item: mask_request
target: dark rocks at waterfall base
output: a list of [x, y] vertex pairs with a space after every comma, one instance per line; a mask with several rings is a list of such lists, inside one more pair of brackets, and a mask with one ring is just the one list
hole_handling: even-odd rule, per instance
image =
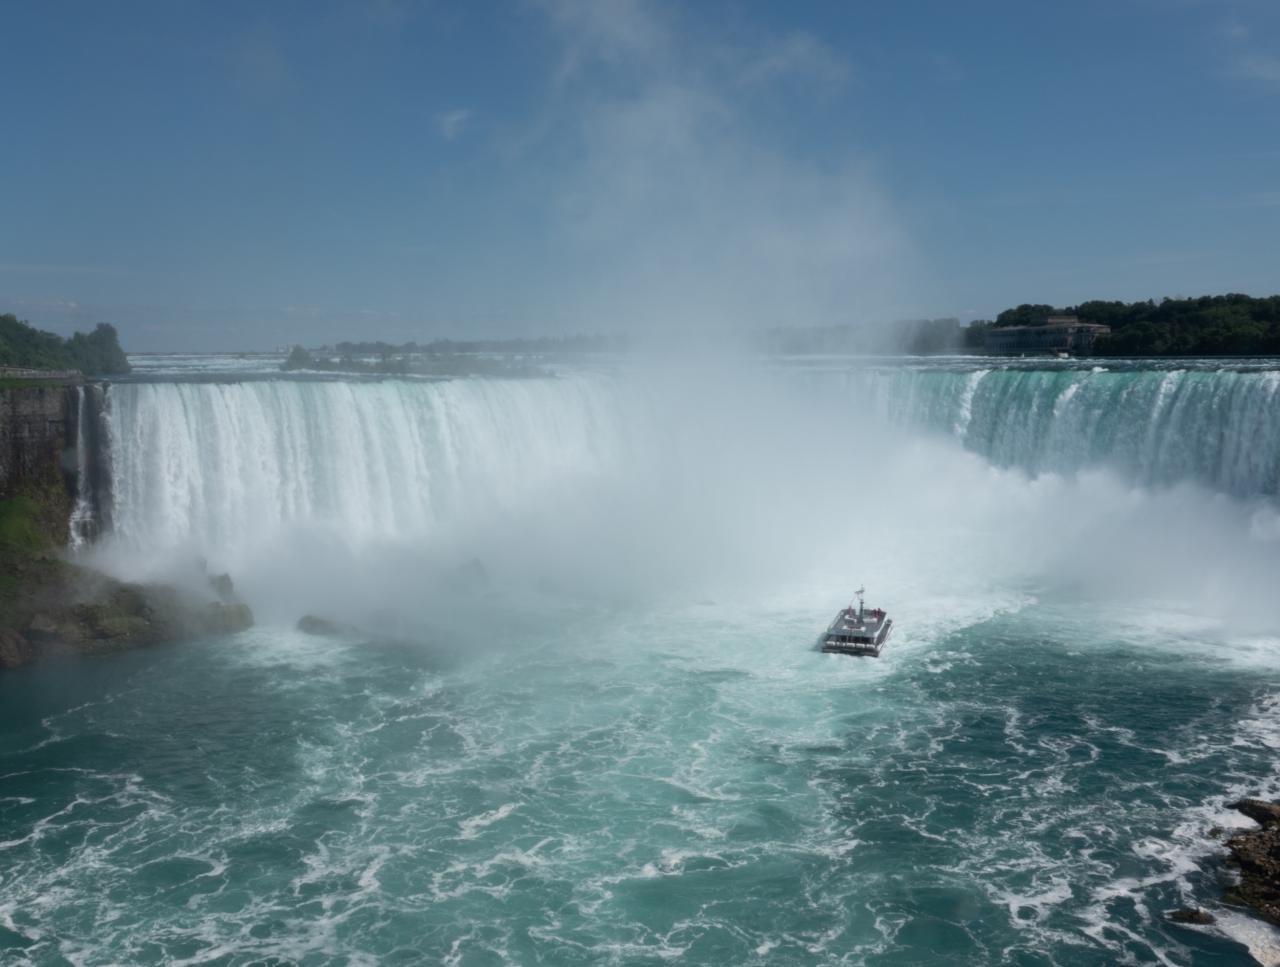
[[312, 614], [308, 614], [301, 617], [296, 624], [296, 629], [304, 634], [319, 636], [336, 636], [342, 632], [342, 628], [333, 621]]
[[1240, 882], [1227, 891], [1227, 901], [1249, 907], [1271, 923], [1280, 925], [1280, 803], [1254, 799], [1244, 799], [1230, 804], [1229, 808], [1235, 809], [1259, 824], [1259, 828], [1238, 833], [1228, 839], [1226, 845], [1240, 874]]
[[31, 645], [21, 633], [11, 629], [0, 628], [0, 668], [7, 668], [18, 667], [28, 663], [34, 656], [34, 650]]
[[236, 601], [234, 586], [231, 578], [229, 574], [225, 573], [209, 577], [209, 585], [221, 601], [231, 603]]
[[0, 669], [20, 667], [54, 651], [87, 654], [121, 651], [130, 648], [235, 633], [253, 626], [254, 618], [248, 605], [233, 598], [226, 600], [221, 592], [230, 589], [229, 578], [221, 587], [216, 582], [210, 591], [196, 592], [166, 585], [126, 583], [58, 559], [33, 560], [21, 575], [23, 593], [20, 601], [9, 600], [0, 621]]

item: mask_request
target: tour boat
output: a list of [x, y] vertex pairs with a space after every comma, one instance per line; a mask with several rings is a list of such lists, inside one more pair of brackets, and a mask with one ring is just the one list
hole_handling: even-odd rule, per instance
[[864, 588], [860, 587], [856, 593], [857, 607], [849, 606], [839, 612], [822, 637], [819, 649], [824, 653], [871, 657], [878, 657], [891, 632], [893, 623], [882, 608], [864, 609]]

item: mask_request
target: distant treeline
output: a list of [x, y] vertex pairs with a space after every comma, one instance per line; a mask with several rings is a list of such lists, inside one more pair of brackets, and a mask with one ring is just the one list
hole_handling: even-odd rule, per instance
[[[529, 378], [551, 375], [548, 371], [528, 363], [490, 356], [461, 353], [438, 353], [412, 352], [399, 348], [391, 352], [369, 353], [356, 350], [335, 356], [323, 349], [312, 352], [301, 346], [294, 346], [281, 367], [283, 371], [312, 371], [355, 374], [400, 376], [407, 375], [446, 377], [475, 376], [489, 376], [511, 378]], [[378, 344], [361, 344], [341, 343], [340, 347]]]
[[558, 355], [625, 352], [629, 344], [627, 336], [618, 334], [592, 334], [557, 337], [522, 338], [461, 341], [441, 339], [422, 344], [413, 341], [398, 345], [380, 341], [370, 342], [341, 342], [331, 346], [321, 346], [315, 352], [319, 354], [332, 353], [340, 357], [412, 355], [422, 354], [443, 356], [472, 353], [496, 353], [520, 355]]
[[1258, 298], [1241, 294], [1153, 300], [1130, 303], [1096, 300], [1061, 308], [1045, 305], [1024, 304], [1000, 313], [994, 321], [979, 320], [966, 329], [967, 342], [979, 348], [984, 332], [993, 326], [1042, 325], [1050, 315], [1074, 315], [1082, 321], [1109, 325], [1112, 335], [1100, 338], [1094, 348], [1097, 355], [1280, 355], [1280, 295]]
[[130, 366], [119, 344], [117, 332], [113, 326], [102, 322], [89, 334], [77, 332], [69, 339], [39, 330], [12, 314], [0, 314], [0, 366], [55, 370], [77, 370], [90, 375], [110, 375], [130, 372]]

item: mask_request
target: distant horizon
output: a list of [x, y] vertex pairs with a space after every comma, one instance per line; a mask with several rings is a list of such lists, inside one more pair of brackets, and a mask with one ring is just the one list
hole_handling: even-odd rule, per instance
[[57, 5], [10, 4], [0, 14], [12, 74], [25, 80], [6, 94], [5, 116], [12, 149], [0, 158], [0, 306], [57, 333], [111, 321], [129, 346], [150, 350], [284, 345], [304, 339], [517, 336], [523, 333], [841, 324], [854, 319], [990, 318], [1004, 303], [1139, 300], [1182, 291], [1280, 291], [1280, 126], [1266, 122], [1280, 106], [1280, 5], [1263, 0], [1172, 4], [1141, 0], [1050, 5], [991, 0], [962, 7], [934, 0], [865, 9], [819, 0], [777, 6], [752, 0], [503, 0], [453, 7], [398, 0], [366, 4], [101, 5], [71, 0]]
[[[359, 334], [339, 332], [324, 339], [302, 333], [295, 340], [267, 345], [247, 346], [197, 347], [191, 346], [157, 349], [134, 349], [123, 334], [129, 329], [121, 320], [97, 319], [92, 322], [66, 323], [60, 326], [46, 325], [15, 312], [17, 316], [37, 329], [54, 333], [65, 338], [77, 331], [86, 331], [103, 322], [113, 325], [122, 333], [121, 345], [129, 355], [153, 355], [286, 354], [293, 346], [300, 345], [308, 349], [332, 347], [344, 342], [361, 343], [381, 342], [397, 347], [413, 343], [422, 346], [441, 341], [467, 342], [537, 340], [616, 336], [635, 338], [637, 333], [615, 328], [551, 331], [487, 332], [475, 330], [462, 334], [446, 334], [438, 331], [398, 338], [372, 333]], [[987, 315], [968, 319], [955, 316], [944, 316], [806, 324], [800, 323], [755, 326], [740, 330], [730, 326], [701, 330], [699, 340], [791, 330], [842, 329], [860, 327], [889, 327], [954, 318], [962, 329], [974, 324], [993, 321], [1000, 312], [1020, 306], [1039, 304], [1031, 302], [1006, 305]], [[1255, 299], [1280, 298], [1280, 292], [1263, 294], [1236, 292], [1219, 292], [1155, 297], [1129, 300], [1099, 300], [1093, 297], [1054, 306], [1059, 311], [1072, 311], [1082, 303], [1092, 301], [1119, 301], [1130, 305], [1150, 301], [1158, 305], [1163, 301], [1243, 295]], [[678, 330], [655, 328], [646, 331], [649, 336], [680, 336]], [[14, 311], [0, 305], [0, 313]]]

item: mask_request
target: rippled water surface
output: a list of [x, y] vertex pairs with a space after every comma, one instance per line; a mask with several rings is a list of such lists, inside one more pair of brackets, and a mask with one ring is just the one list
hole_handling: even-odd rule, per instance
[[[655, 962], [678, 956], [695, 963], [1250, 963], [1244, 947], [1224, 934], [1167, 925], [1161, 914], [1186, 902], [1214, 906], [1222, 873], [1206, 829], [1234, 821], [1214, 804], [1275, 776], [1277, 678], [1256, 664], [1277, 642], [1152, 644], [1150, 631], [1037, 606], [903, 632], [881, 662], [858, 662], [804, 650], [813, 621], [785, 610], [744, 614], [710, 605], [621, 621], [590, 614], [564, 616], [560, 633], [470, 658], [440, 654], [428, 644], [314, 639], [272, 630], [62, 667], [51, 664], [0, 679], [0, 946], [15, 963], [522, 963]], [[1267, 931], [1222, 908], [1237, 937], [1266, 951]]]

